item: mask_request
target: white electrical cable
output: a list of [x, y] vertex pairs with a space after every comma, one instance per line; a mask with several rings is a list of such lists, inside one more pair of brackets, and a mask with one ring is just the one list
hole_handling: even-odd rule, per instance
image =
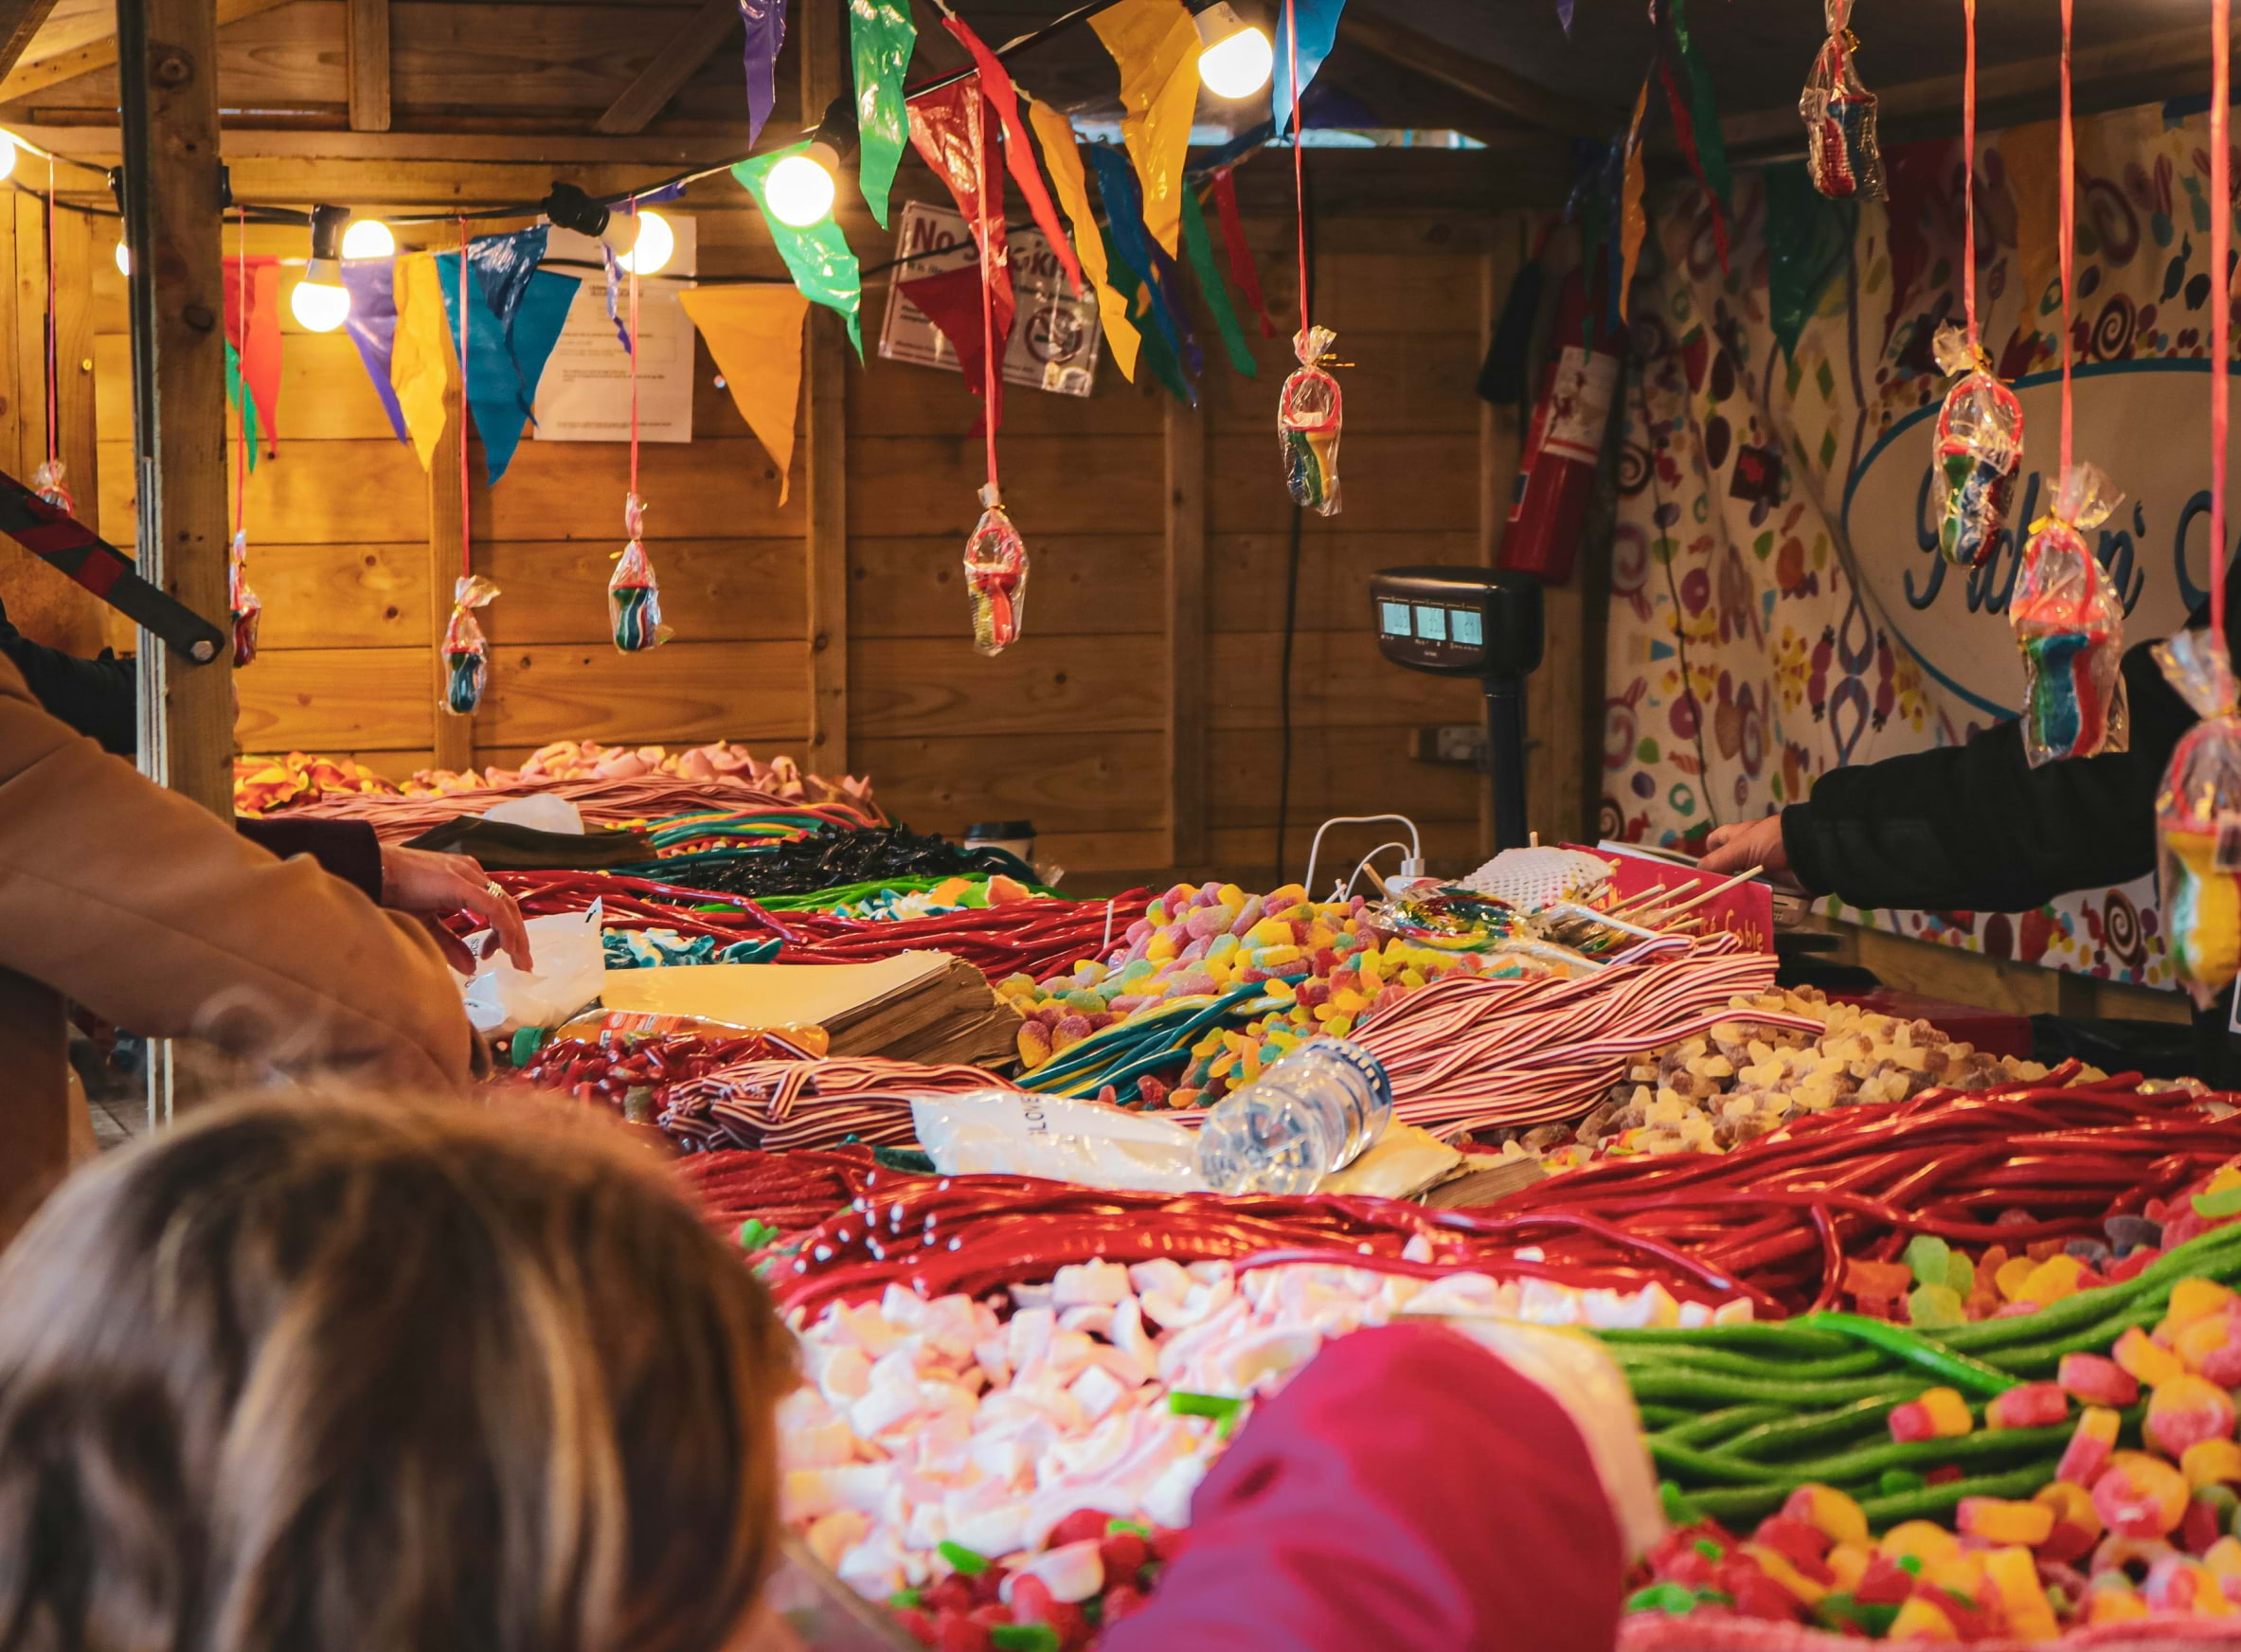
[[1406, 852], [1409, 846], [1398, 840], [1389, 840], [1377, 846], [1363, 856], [1339, 893], [1338, 898], [1342, 902], [1351, 899], [1355, 884], [1376, 856], [1388, 849], [1399, 849]]
[[1402, 876], [1422, 875], [1421, 835], [1415, 822], [1407, 817], [1396, 814], [1381, 814], [1363, 817], [1336, 817], [1326, 819], [1318, 829], [1311, 845], [1310, 857], [1302, 886], [1313, 894], [1315, 871], [1323, 835], [1331, 827], [1338, 825], [1397, 822], [1407, 827], [1411, 835], [1411, 854], [1402, 867]]

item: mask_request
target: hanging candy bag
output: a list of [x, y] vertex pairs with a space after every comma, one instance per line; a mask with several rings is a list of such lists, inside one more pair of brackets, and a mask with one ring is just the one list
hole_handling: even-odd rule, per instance
[[33, 486], [36, 496], [70, 514], [75, 514], [75, 505], [64, 477], [65, 464], [61, 458], [44, 459], [34, 472]]
[[646, 651], [662, 645], [673, 633], [662, 620], [659, 591], [651, 562], [641, 542], [644, 503], [634, 494], [627, 496], [625, 515], [628, 543], [619, 558], [607, 588], [611, 630], [616, 649], [626, 654]]
[[1973, 566], [1986, 559], [1995, 548], [2010, 505], [2022, 450], [2023, 414], [2015, 393], [1993, 374], [1981, 350], [1970, 345], [1962, 330], [1949, 324], [1939, 329], [1933, 348], [1941, 370], [1960, 376], [1946, 394], [1937, 421], [1936, 462], [1940, 486], [1939, 533], [1942, 555], [1955, 566]]
[[2096, 465], [2081, 462], [2063, 474], [2049, 513], [2034, 523], [2010, 606], [2010, 619], [2024, 662], [2027, 688], [2021, 724], [2027, 759], [2034, 767], [2052, 761], [2125, 751], [2129, 745], [2127, 710], [2122, 671], [2123, 604], [2085, 536], [2108, 515], [2122, 497]]
[[1280, 436], [1290, 494], [1296, 504], [1326, 517], [1341, 511], [1338, 461], [1343, 403], [1341, 389], [1335, 378], [1318, 365], [1335, 343], [1335, 333], [1323, 327], [1307, 327], [1295, 337], [1295, 352], [1300, 365], [1283, 384], [1280, 403]]
[[448, 669], [446, 705], [450, 711], [465, 716], [478, 708], [488, 680], [487, 640], [473, 611], [484, 605], [499, 594], [498, 588], [482, 575], [462, 576], [457, 583], [454, 607], [444, 636], [442, 650]]
[[979, 494], [985, 508], [968, 542], [963, 562], [970, 602], [976, 650], [984, 655], [994, 656], [1019, 637], [1029, 567], [1027, 550], [994, 485], [985, 485]]
[[228, 572], [229, 602], [233, 638], [233, 663], [236, 668], [247, 666], [256, 657], [261, 602], [248, 584], [245, 573], [246, 530], [237, 530], [230, 545]]
[[2168, 680], [2201, 718], [2177, 742], [2158, 800], [2160, 906], [2169, 951], [2177, 973], [2199, 1005], [2206, 1006], [2241, 973], [2241, 709], [2229, 656], [2213, 632], [2184, 632], [2155, 649], [2156, 656]]
[[1861, 82], [1855, 63], [1857, 43], [1847, 27], [1854, 0], [1824, 0], [1827, 38], [1813, 63], [1800, 101], [1800, 113], [1807, 132], [1809, 174], [1818, 191], [1830, 198], [1882, 199], [1886, 191], [1876, 131], [1877, 99]]

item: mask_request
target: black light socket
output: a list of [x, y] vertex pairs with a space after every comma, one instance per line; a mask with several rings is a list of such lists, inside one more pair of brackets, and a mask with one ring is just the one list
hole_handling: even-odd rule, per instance
[[331, 262], [339, 260], [341, 236], [351, 215], [350, 208], [344, 206], [318, 205], [312, 208], [310, 228], [312, 260], [316, 262]]
[[597, 239], [606, 230], [611, 218], [610, 207], [592, 199], [579, 187], [556, 180], [542, 205], [543, 213], [554, 225]]

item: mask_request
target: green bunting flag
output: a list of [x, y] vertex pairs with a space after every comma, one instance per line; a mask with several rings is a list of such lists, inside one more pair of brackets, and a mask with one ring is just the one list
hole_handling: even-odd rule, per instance
[[862, 193], [877, 223], [884, 228], [888, 225], [888, 195], [907, 137], [904, 87], [906, 69], [914, 51], [916, 29], [905, 0], [849, 0], [859, 145], [859, 180]]
[[1210, 238], [1196, 193], [1187, 186], [1181, 190], [1181, 227], [1184, 249], [1233, 368], [1245, 377], [1257, 377], [1257, 367], [1214, 257]]
[[786, 225], [770, 213], [764, 194], [769, 172], [780, 160], [806, 152], [807, 140], [735, 164], [731, 170], [738, 182], [751, 193], [796, 283], [804, 296], [839, 313], [844, 318], [858, 357], [862, 359], [860, 266], [837, 223], [832, 217], [805, 229]]
[[259, 461], [259, 451], [262, 443], [261, 426], [254, 398], [245, 395], [240, 355], [233, 343], [227, 342], [224, 347], [226, 397], [237, 413], [236, 434], [245, 444], [248, 469], [254, 473]]

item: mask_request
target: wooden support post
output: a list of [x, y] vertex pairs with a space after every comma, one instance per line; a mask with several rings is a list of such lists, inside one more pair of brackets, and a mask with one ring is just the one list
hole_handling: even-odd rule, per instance
[[1208, 712], [1207, 521], [1205, 413], [1163, 397], [1164, 534], [1167, 569], [1167, 721], [1169, 865], [1201, 872], [1210, 860]]
[[[127, 292], [132, 338], [138, 563], [141, 573], [198, 615], [228, 629], [224, 306], [214, 8], [206, 0], [118, 0], [125, 231], [133, 267]], [[138, 642], [141, 772], [230, 820], [233, 702], [229, 652], [204, 663], [183, 659], [144, 631]], [[175, 1046], [166, 1041], [150, 1049], [151, 1122], [166, 1122], [186, 1096]]]
[[[810, 719], [808, 733], [809, 769], [837, 778], [848, 771], [850, 732], [847, 474], [846, 470], [847, 407], [850, 346], [840, 315], [823, 306], [812, 305], [805, 332], [807, 406], [805, 410]], [[798, 18], [803, 109], [821, 111], [840, 89], [843, 58], [840, 8], [806, 8]]]
[[389, 0], [347, 0], [346, 16], [350, 126], [355, 132], [387, 132], [391, 123], [391, 46]]

